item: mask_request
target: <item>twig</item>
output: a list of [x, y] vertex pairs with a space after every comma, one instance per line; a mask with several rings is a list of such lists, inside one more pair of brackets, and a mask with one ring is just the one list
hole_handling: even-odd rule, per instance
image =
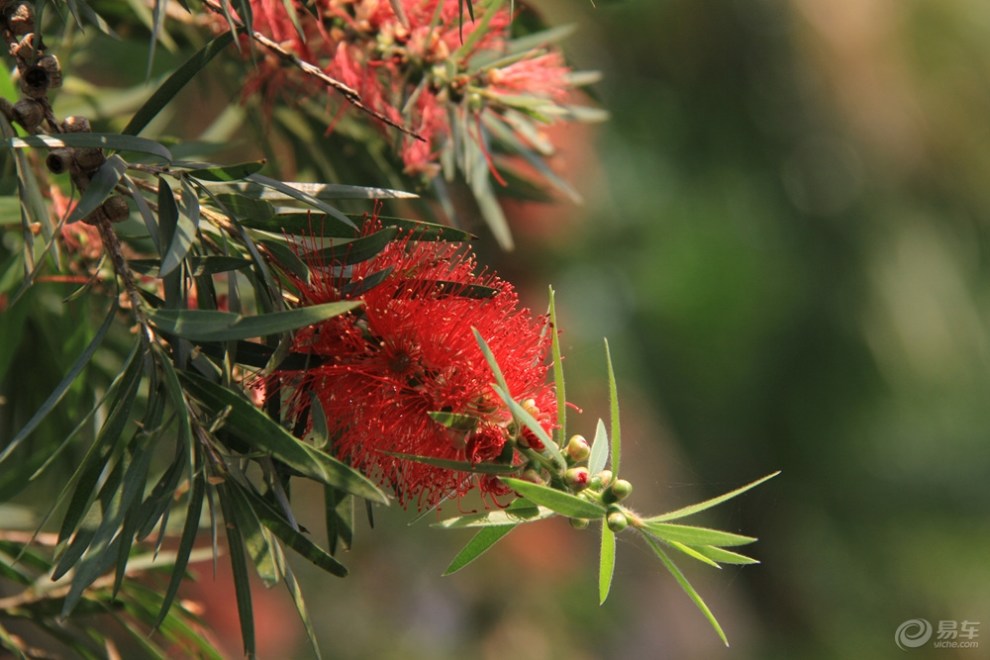
[[[380, 112], [373, 109], [364, 104], [358, 92], [349, 86], [328, 75], [318, 67], [300, 58], [296, 55], [288, 51], [276, 42], [257, 31], [250, 31], [250, 37], [282, 59], [296, 67], [304, 73], [314, 77], [341, 94], [353, 106], [403, 133], [426, 143], [426, 139]], [[223, 7], [215, 0], [204, 0], [204, 5], [214, 12], [223, 15]], [[238, 20], [236, 25], [240, 31], [247, 32], [246, 26]]]

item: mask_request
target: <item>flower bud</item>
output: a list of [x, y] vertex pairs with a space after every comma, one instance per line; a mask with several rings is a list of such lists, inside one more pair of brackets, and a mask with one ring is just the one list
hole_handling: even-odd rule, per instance
[[607, 515], [606, 521], [608, 526], [611, 531], [616, 533], [620, 532], [628, 526], [628, 519], [625, 514], [620, 511], [613, 511]]
[[576, 490], [580, 490], [586, 488], [589, 484], [590, 474], [586, 467], [575, 467], [569, 469], [565, 472], [564, 479], [567, 484]]
[[607, 469], [601, 471], [595, 475], [594, 479], [593, 479], [595, 487], [600, 488], [605, 488], [611, 483], [613, 476], [612, 471]]
[[520, 479], [533, 483], [541, 485], [545, 483], [543, 478], [537, 470], [531, 468], [526, 470], [520, 475]]
[[632, 491], [632, 484], [628, 481], [624, 479], [617, 479], [610, 489], [617, 501], [621, 501], [630, 495]]
[[583, 436], [578, 434], [571, 437], [568, 442], [565, 449], [567, 456], [575, 462], [579, 462], [587, 459], [590, 454], [590, 447], [587, 441]]
[[569, 518], [568, 521], [571, 527], [575, 529], [585, 529], [590, 526], [590, 522], [588, 519], [580, 518]]

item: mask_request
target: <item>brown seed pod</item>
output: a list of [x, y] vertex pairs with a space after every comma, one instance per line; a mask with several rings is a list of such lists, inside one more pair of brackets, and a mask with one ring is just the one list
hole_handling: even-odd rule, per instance
[[17, 36], [35, 32], [33, 9], [29, 3], [25, 2], [18, 2], [11, 5], [4, 11], [3, 18], [11, 32]]
[[123, 221], [128, 218], [130, 211], [127, 201], [123, 196], [117, 195], [113, 195], [104, 202], [100, 208], [109, 220], [114, 223]]
[[13, 107], [14, 120], [18, 122], [27, 132], [32, 133], [38, 128], [44, 119], [44, 108], [42, 104], [32, 99], [20, 99]]
[[86, 132], [91, 132], [91, 126], [89, 121], [86, 117], [80, 116], [69, 116], [64, 119], [61, 125], [63, 132], [69, 133]]
[[51, 78], [47, 70], [36, 64], [26, 68], [23, 72], [19, 79], [19, 86], [22, 92], [30, 98], [39, 99], [45, 96], [51, 83]]
[[62, 86], [63, 78], [59, 61], [55, 55], [45, 55], [38, 60], [37, 65], [47, 73], [48, 77], [48, 87], [53, 90]]
[[74, 167], [80, 172], [93, 172], [105, 162], [105, 156], [102, 150], [98, 148], [79, 148], [75, 150], [73, 162]]
[[45, 164], [50, 172], [57, 175], [64, 173], [70, 169], [73, 159], [73, 150], [70, 148], [60, 148], [51, 150], [46, 158]]

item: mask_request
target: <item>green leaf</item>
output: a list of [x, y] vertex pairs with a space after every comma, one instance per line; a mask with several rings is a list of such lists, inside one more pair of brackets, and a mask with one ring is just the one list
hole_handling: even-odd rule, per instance
[[180, 66], [154, 93], [134, 115], [122, 133], [129, 135], [138, 135], [148, 124], [175, 96], [190, 81], [219, 53], [223, 50], [233, 41], [235, 36], [233, 32], [226, 32], [212, 40]]
[[566, 424], [566, 412], [567, 408], [565, 383], [555, 303], [555, 293], [553, 288], [549, 287], [548, 291], [549, 301], [549, 307], [548, 311], [549, 321], [548, 330], [551, 334], [551, 349], [554, 381], [557, 403], [557, 427], [554, 431], [556, 442], [559, 446], [563, 446], [567, 439]]
[[501, 481], [526, 499], [539, 505], [544, 506], [564, 516], [578, 518], [603, 518], [606, 512], [605, 507], [601, 505], [571, 494], [557, 490], [545, 485], [541, 485], [515, 478], [502, 477]]
[[[198, 200], [186, 181], [182, 179], [182, 204], [178, 207], [181, 213], [178, 217], [165, 253], [162, 259], [159, 277], [164, 277], [178, 268], [191, 249], [196, 239], [200, 217]], [[171, 194], [170, 190], [166, 190], [167, 194]]]
[[566, 461], [556, 444], [535, 418], [518, 403], [509, 396], [507, 392], [497, 385], [493, 385], [493, 389], [506, 404], [512, 413], [514, 418], [535, 434], [543, 444], [542, 454], [546, 455], [559, 467], [566, 467]]
[[460, 570], [475, 560], [483, 554], [502, 538], [514, 529], [516, 525], [501, 525], [482, 528], [453, 559], [444, 571], [443, 576], [450, 575]]
[[361, 305], [361, 301], [340, 301], [247, 317], [229, 312], [196, 309], [188, 310], [158, 309], [149, 315], [151, 322], [163, 332], [198, 342], [227, 341], [269, 336], [322, 322], [326, 319], [346, 313]]
[[10, 455], [19, 445], [44, 419], [64, 397], [72, 384], [89, 362], [100, 345], [115, 318], [118, 307], [115, 301], [108, 314], [90, 342], [70, 368], [63, 379], [56, 387], [37, 411], [0, 453], [0, 462]]
[[757, 564], [761, 562], [748, 556], [721, 548], [710, 546], [691, 546], [693, 550], [716, 562], [727, 564], [737, 564], [742, 565]]
[[345, 549], [349, 549], [353, 543], [354, 520], [354, 497], [330, 486], [324, 486], [325, 522], [329, 551], [336, 554], [338, 543]]
[[599, 417], [597, 422], [595, 435], [592, 442], [591, 451], [588, 462], [588, 469], [591, 474], [594, 475], [604, 470], [607, 464], [608, 456], [608, 438], [604, 423]]
[[643, 528], [661, 540], [669, 542], [675, 541], [689, 545], [710, 545], [719, 547], [744, 545], [755, 542], [756, 538], [708, 528], [691, 526], [674, 523], [659, 522], [653, 519], [643, 519]]
[[242, 180], [253, 174], [261, 170], [265, 164], [265, 160], [261, 160], [223, 166], [214, 166], [190, 170], [185, 175], [204, 181], [213, 182], [230, 182]]
[[247, 500], [244, 490], [238, 487], [235, 481], [230, 480], [218, 487], [221, 499], [228, 498], [228, 505], [235, 516], [233, 521], [227, 520], [228, 525], [236, 524], [246, 549], [254, 564], [257, 573], [267, 587], [273, 586], [279, 582], [282, 576], [284, 562], [279, 548], [270, 534], [262, 525], [257, 509]]
[[[266, 177], [248, 176], [248, 181], [215, 183], [207, 184], [216, 193], [225, 192], [237, 193], [257, 199], [272, 201], [287, 201], [293, 199], [310, 203], [311, 199], [327, 200], [336, 199], [417, 199], [419, 195], [392, 189], [339, 184], [293, 182], [274, 182], [282, 184], [276, 187], [272, 185], [273, 180]], [[299, 194], [304, 195], [304, 199], [300, 199]]]
[[93, 176], [87, 188], [83, 192], [79, 201], [66, 222], [71, 223], [84, 219], [98, 209], [111, 195], [126, 169], [127, 165], [118, 155], [113, 155], [103, 163]]
[[301, 184], [290, 182], [282, 182], [256, 173], [247, 176], [248, 180], [278, 192], [287, 197], [316, 208], [350, 226], [356, 227], [350, 219], [336, 208], [325, 203], [318, 198], [304, 191], [315, 184]]
[[165, 619], [180, 585], [185, 578], [185, 572], [191, 552], [197, 536], [206, 486], [206, 479], [204, 475], [193, 480], [191, 492], [186, 512], [185, 520], [168, 586], [164, 595], [160, 610], [152, 628], [157, 629]]
[[398, 458], [449, 470], [473, 473], [505, 475], [518, 472], [519, 467], [510, 465], [493, 463], [473, 463], [466, 461], [461, 461], [395, 452], [382, 452]]
[[237, 520], [232, 508], [229, 496], [220, 496], [220, 502], [226, 524], [224, 526], [226, 533], [230, 555], [232, 575], [235, 588], [235, 595], [238, 611], [245, 656], [249, 658], [255, 657], [255, 634], [250, 584], [245, 557], [245, 550], [241, 534], [237, 524]]
[[181, 373], [188, 390], [215, 413], [229, 406], [231, 410], [225, 421], [225, 427], [244, 441], [255, 450], [267, 453], [306, 476], [321, 483], [332, 485], [350, 493], [381, 504], [388, 504], [388, 499], [368, 478], [336, 459], [300, 441], [238, 393], [193, 374]]
[[262, 523], [283, 542], [313, 564], [331, 574], [340, 577], [345, 577], [348, 573], [347, 568], [303, 534], [296, 530], [280, 513], [261, 497], [237, 485], [243, 495], [247, 497], [255, 513]]
[[502, 372], [487, 343], [476, 328], [472, 327], [472, 331], [479, 346], [495, 378], [496, 382], [505, 392], [510, 391], [504, 379]]
[[110, 149], [120, 151], [143, 153], [156, 156], [166, 161], [172, 161], [172, 154], [168, 149], [159, 143], [151, 140], [130, 135], [111, 133], [77, 132], [79, 133], [61, 133], [57, 136], [41, 135], [32, 135], [7, 139], [8, 146], [16, 149], [31, 148], [54, 148], [69, 147]]
[[230, 193], [215, 195], [213, 199], [220, 204], [225, 213], [229, 214], [242, 224], [246, 224], [250, 221], [264, 222], [274, 217], [276, 212], [274, 206], [268, 202]]
[[621, 434], [618, 399], [616, 381], [613, 369], [608, 342], [606, 338], [605, 343], [606, 360], [607, 362], [611, 428], [610, 438], [611, 442], [611, 468], [616, 479], [619, 475], [621, 451]]
[[728, 647], [728, 641], [724, 632], [713, 614], [701, 597], [678, 568], [660, 546], [658, 542], [645, 533], [643, 538], [685, 592], [703, 614], [712, 626], [724, 644]]
[[319, 647], [315, 631], [304, 600], [302, 592], [290, 568], [285, 566], [284, 582], [289, 592], [305, 630], [316, 660], [321, 660], [322, 656]]
[[656, 522], [660, 522], [678, 519], [695, 514], [713, 507], [737, 496], [759, 485], [780, 474], [780, 470], [772, 473], [729, 492], [702, 502], [690, 505], [674, 511], [651, 517], [650, 520]]
[[548, 508], [536, 506], [528, 500], [517, 499], [504, 509], [495, 510], [474, 514], [469, 514], [446, 519], [432, 524], [431, 526], [446, 529], [453, 529], [483, 527], [509, 526], [546, 519], [556, 514]]
[[386, 228], [367, 236], [336, 244], [300, 255], [302, 260], [309, 265], [343, 265], [357, 263], [367, 260], [377, 255], [396, 237], [398, 230], [394, 228]]
[[613, 578], [615, 563], [616, 541], [615, 535], [605, 522], [603, 521], [601, 528], [600, 557], [598, 583], [599, 589], [599, 604], [603, 605], [608, 596]]
[[675, 541], [668, 541], [669, 545], [690, 557], [720, 570], [721, 566], [706, 555], [698, 551], [694, 547]]

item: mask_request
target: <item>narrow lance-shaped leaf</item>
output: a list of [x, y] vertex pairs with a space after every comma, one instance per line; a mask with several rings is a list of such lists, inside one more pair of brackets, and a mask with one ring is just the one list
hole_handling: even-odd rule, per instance
[[275, 509], [267, 502], [256, 494], [240, 486], [235, 486], [246, 497], [259, 520], [283, 542], [315, 565], [333, 575], [344, 578], [348, 572], [346, 568], [329, 554], [296, 529]]
[[648, 535], [644, 533], [643, 538], [685, 592], [707, 619], [725, 645], [729, 645], [725, 633], [707, 605], [676, 565], [667, 555], [657, 541], [653, 539]]
[[166, 161], [172, 161], [172, 154], [168, 149], [159, 143], [151, 140], [130, 135], [111, 133], [80, 132], [76, 133], [61, 133], [56, 136], [42, 135], [33, 135], [8, 139], [8, 146], [15, 148], [54, 148], [69, 147], [110, 149], [121, 151], [143, 153], [156, 156]]
[[501, 481], [531, 502], [544, 506], [564, 516], [580, 518], [602, 518], [607, 510], [601, 505], [571, 494], [546, 486], [515, 478], [503, 477]]
[[450, 575], [460, 570], [478, 558], [516, 527], [514, 525], [489, 526], [479, 531], [452, 560], [443, 573], [444, 576]]
[[151, 322], [163, 332], [199, 342], [227, 341], [269, 336], [308, 326], [345, 313], [361, 305], [361, 301], [340, 301], [247, 317], [235, 313], [210, 310], [159, 309], [149, 315]]
[[37, 411], [0, 453], [0, 462], [10, 455], [19, 445], [43, 420], [67, 393], [69, 388], [88, 363], [100, 345], [115, 318], [118, 307], [115, 301], [108, 314], [90, 342], [73, 364], [64, 377]]
[[619, 415], [619, 407], [616, 382], [608, 343], [606, 338], [605, 345], [606, 359], [607, 363], [610, 410], [610, 419], [611, 427], [610, 431], [611, 451], [611, 468], [617, 479], [620, 469], [621, 447], [621, 431]]
[[127, 135], [138, 135], [147, 125], [175, 96], [183, 87], [218, 54], [228, 46], [234, 39], [234, 32], [226, 32], [212, 40], [190, 58], [172, 74], [162, 84], [155, 92], [135, 114], [122, 132]]
[[547, 456], [559, 467], [564, 467], [566, 462], [558, 447], [546, 431], [527, 410], [510, 397], [508, 393], [496, 384], [493, 389], [506, 404], [512, 413], [514, 418], [535, 434], [543, 445], [542, 453]]
[[127, 165], [119, 156], [113, 155], [103, 163], [94, 175], [87, 188], [82, 194], [80, 200], [68, 218], [66, 223], [72, 223], [84, 219], [92, 213], [110, 196], [126, 169]]
[[241, 395], [225, 387], [188, 373], [182, 373], [182, 378], [186, 385], [187, 390], [216, 413], [230, 406], [230, 411], [225, 420], [225, 427], [256, 450], [268, 453], [305, 476], [325, 484], [333, 485], [343, 490], [380, 504], [388, 504], [388, 499], [367, 477], [329, 455], [301, 442]]
[[649, 520], [655, 522], [660, 522], [672, 520], [689, 516], [711, 508], [735, 497], [759, 485], [780, 474], [780, 470], [772, 473], [729, 492], [702, 502], [690, 505], [674, 511], [651, 517]]
[[609, 594], [614, 573], [616, 544], [615, 534], [603, 520], [601, 528], [600, 556], [598, 582], [599, 592], [599, 605], [604, 604]]
[[250, 658], [255, 656], [255, 633], [250, 583], [245, 558], [245, 550], [243, 542], [230, 501], [229, 495], [221, 492], [220, 501], [222, 511], [226, 522], [225, 526], [230, 556], [231, 569], [235, 590], [235, 594], [245, 655]]
[[185, 577], [185, 571], [198, 531], [206, 485], [205, 476], [200, 476], [193, 481], [191, 493], [186, 512], [186, 517], [169, 583], [163, 598], [161, 608], [153, 626], [156, 629], [161, 625], [167, 615], [179, 587]]
[[554, 511], [545, 507], [540, 507], [525, 499], [517, 499], [507, 508], [480, 513], [464, 515], [446, 519], [433, 524], [432, 526], [447, 529], [451, 529], [513, 525], [541, 520], [554, 516]]
[[595, 435], [592, 442], [591, 451], [588, 462], [588, 469], [591, 474], [594, 475], [604, 470], [607, 464], [608, 456], [608, 439], [606, 429], [603, 421], [599, 418], [597, 422]]
[[650, 519], [645, 519], [642, 526], [651, 534], [664, 541], [675, 541], [690, 545], [710, 545], [719, 547], [745, 545], [755, 542], [757, 538], [708, 528], [691, 526], [674, 523], [660, 522]]

